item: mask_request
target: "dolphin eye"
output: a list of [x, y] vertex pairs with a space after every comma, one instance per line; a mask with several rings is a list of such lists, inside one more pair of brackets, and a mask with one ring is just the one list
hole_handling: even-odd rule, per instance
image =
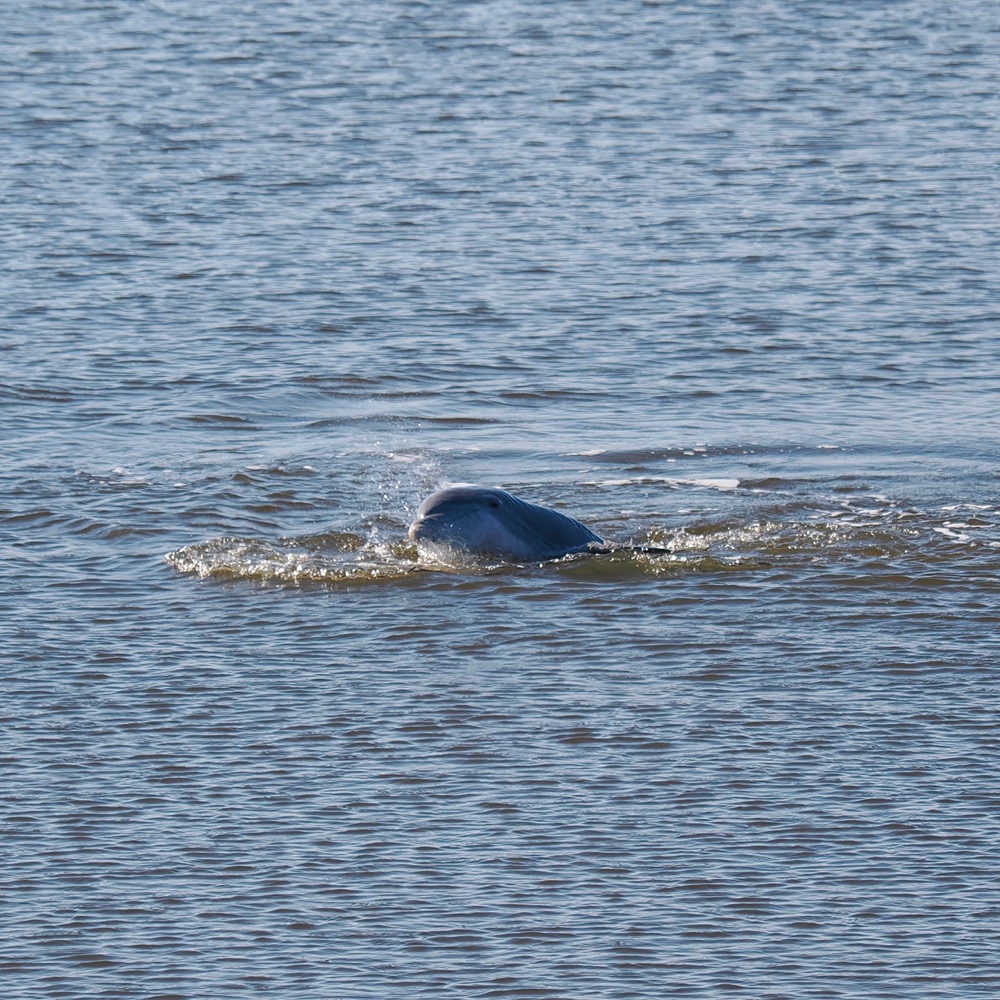
[[493, 499], [489, 501], [489, 506], [493, 509], [499, 509], [501, 505], [498, 500]]

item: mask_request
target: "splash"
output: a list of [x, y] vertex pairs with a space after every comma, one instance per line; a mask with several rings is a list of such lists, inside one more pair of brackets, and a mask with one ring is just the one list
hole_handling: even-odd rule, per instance
[[297, 586], [321, 584], [401, 579], [424, 567], [415, 561], [413, 547], [403, 543], [389, 544], [375, 543], [347, 533], [308, 536], [298, 539], [284, 539], [271, 543], [254, 538], [222, 537], [180, 548], [165, 555], [164, 561], [178, 572], [193, 574], [203, 579], [212, 578]]
[[746, 572], [793, 566], [892, 567], [897, 573], [927, 572], [929, 566], [957, 569], [970, 552], [1000, 552], [999, 511], [991, 505], [955, 504], [935, 509], [920, 509], [872, 493], [848, 498], [830, 496], [811, 503], [787, 499], [738, 514], [732, 511], [710, 519], [692, 520], [686, 515], [682, 524], [637, 526], [619, 523], [606, 532], [623, 544], [604, 553], [579, 553], [543, 563], [485, 563], [479, 560], [432, 561], [402, 534], [404, 527], [398, 519], [370, 519], [365, 535], [345, 531], [320, 533], [268, 541], [250, 537], [220, 537], [180, 548], [165, 555], [165, 563], [179, 572], [213, 579], [295, 586], [394, 581], [429, 571], [467, 577], [529, 572], [554, 573], [559, 576], [612, 579], [641, 575], [663, 577], [692, 574]]

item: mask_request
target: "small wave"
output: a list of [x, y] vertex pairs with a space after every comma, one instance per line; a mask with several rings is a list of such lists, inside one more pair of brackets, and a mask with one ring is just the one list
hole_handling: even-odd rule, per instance
[[259, 425], [254, 421], [240, 415], [216, 413], [199, 413], [187, 415], [183, 418], [186, 422], [203, 425], [222, 427], [229, 429], [248, 430], [260, 430]]
[[898, 526], [859, 524], [841, 521], [819, 522], [783, 521], [769, 519], [743, 523], [696, 523], [669, 530], [653, 530], [650, 534], [650, 542], [670, 548], [674, 553], [710, 553], [718, 557], [751, 555], [757, 558], [773, 561], [782, 557], [841, 558], [882, 556], [887, 557], [899, 556], [913, 549], [920, 534], [918, 530]]
[[[752, 513], [714, 514], [702, 520], [686, 518], [682, 524], [638, 526], [622, 522], [605, 525], [608, 538], [619, 545], [610, 552], [576, 554], [542, 564], [498, 564], [474, 559], [452, 563], [425, 562], [405, 535], [405, 521], [382, 514], [362, 520], [359, 531], [329, 531], [268, 541], [249, 537], [224, 537], [193, 544], [168, 553], [164, 561], [178, 571], [200, 577], [291, 585], [347, 583], [401, 579], [423, 570], [471, 576], [489, 576], [529, 570], [583, 578], [612, 579], [628, 575], [669, 576], [795, 566], [848, 567], [923, 573], [928, 565], [958, 567], [969, 552], [991, 552], [1000, 545], [992, 507], [962, 508], [962, 520], [955, 518], [957, 506], [931, 511], [900, 505], [876, 494], [816, 502], [780, 501]], [[726, 491], [736, 488], [728, 482], [698, 481], [698, 485]], [[96, 530], [90, 522], [71, 525], [78, 533]]]
[[147, 475], [142, 475], [119, 466], [108, 469], [90, 471], [81, 469], [76, 471], [74, 478], [81, 482], [101, 488], [109, 488], [113, 490], [124, 490], [149, 487], [155, 481]]
[[[399, 579], [423, 568], [412, 558], [407, 558], [406, 546], [374, 546], [349, 535], [327, 535], [275, 544], [252, 538], [222, 537], [180, 548], [165, 555], [164, 561], [178, 572], [193, 574], [203, 579], [210, 578], [300, 586], [312, 583], [338, 583]], [[303, 541], [312, 542], [313, 550], [300, 548]], [[321, 545], [327, 551], [316, 551]]]
[[565, 578], [607, 582], [620, 582], [642, 578], [673, 578], [703, 575], [749, 572], [769, 568], [770, 563], [751, 555], [717, 555], [707, 552], [696, 553], [681, 551], [671, 553], [645, 551], [641, 547], [623, 548], [592, 556], [570, 556], [554, 563], [556, 572]]
[[781, 446], [756, 443], [736, 443], [725, 445], [712, 445], [701, 442], [690, 445], [659, 448], [613, 449], [595, 449], [568, 453], [576, 457], [582, 457], [601, 463], [639, 466], [664, 462], [672, 462], [693, 458], [718, 458], [723, 457], [742, 458], [748, 456], [782, 455], [808, 452], [814, 450], [841, 450], [841, 446], [834, 444], [823, 444], [815, 446], [795, 444]]
[[643, 476], [634, 478], [612, 479], [607, 479], [588, 482], [582, 485], [591, 487], [604, 488], [625, 487], [637, 485], [646, 485], [661, 484], [673, 487], [686, 486], [714, 489], [722, 491], [731, 491], [740, 487], [741, 481], [736, 478], [682, 478], [658, 476]]
[[768, 565], [751, 556], [713, 553], [680, 546], [676, 553], [624, 547], [600, 554], [578, 553], [542, 563], [512, 563], [470, 558], [447, 562], [420, 559], [415, 547], [407, 541], [377, 542], [349, 533], [331, 533], [270, 542], [250, 537], [227, 536], [189, 545], [165, 554], [164, 562], [180, 573], [196, 575], [200, 578], [294, 586], [400, 580], [420, 571], [482, 577], [529, 571], [555, 572], [573, 578], [610, 580], [634, 576], [662, 576], [753, 569]]

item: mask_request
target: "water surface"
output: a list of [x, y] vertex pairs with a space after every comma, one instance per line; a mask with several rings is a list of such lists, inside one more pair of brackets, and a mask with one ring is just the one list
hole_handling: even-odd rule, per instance
[[[763, 997], [995, 997], [1000, 989], [998, 614], [1000, 555], [998, 69], [1000, 18], [991, 4], [859, 4], [457, 3], [109, 3], [43, 3], [5, 11], [0, 56], [3, 87], [0, 543], [3, 571], [0, 833], [5, 997]], [[572, 514], [609, 538], [669, 549], [520, 566], [422, 567], [405, 532], [422, 497], [457, 481], [496, 486]]]

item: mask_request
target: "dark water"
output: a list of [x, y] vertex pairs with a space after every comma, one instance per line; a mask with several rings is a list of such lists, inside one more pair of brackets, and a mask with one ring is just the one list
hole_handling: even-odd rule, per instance
[[[564, 3], [68, 2], [5, 6], [2, 16], [0, 543], [4, 581], [0, 702], [0, 970], [5, 998], [423, 997], [994, 997], [1000, 994], [1000, 410], [999, 7], [986, 3]], [[576, 558], [540, 566], [420, 568], [404, 532], [421, 498], [444, 482], [496, 485], [583, 518], [603, 535], [672, 551]]]

